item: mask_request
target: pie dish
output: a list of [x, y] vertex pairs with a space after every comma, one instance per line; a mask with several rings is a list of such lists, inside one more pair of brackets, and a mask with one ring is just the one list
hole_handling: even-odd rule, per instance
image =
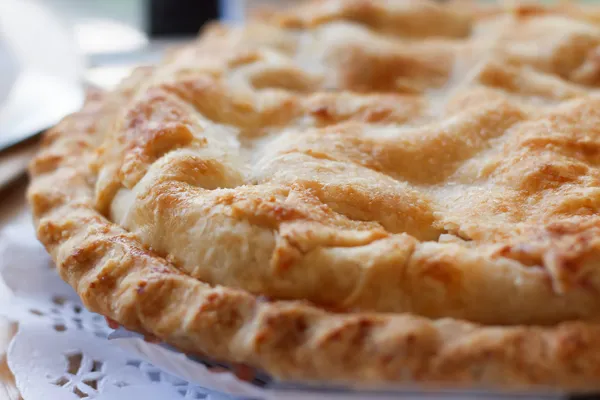
[[371, 383], [421, 383], [515, 387], [538, 385], [584, 390], [600, 388], [600, 102], [600, 31], [594, 11], [570, 4], [547, 6], [531, 4], [502, 8], [419, 1], [327, 0], [306, 3], [296, 9], [261, 13], [241, 28], [214, 24], [204, 29], [197, 42], [173, 51], [156, 67], [140, 68], [113, 93], [91, 93], [85, 107], [46, 134], [43, 146], [30, 168], [32, 183], [28, 192], [38, 236], [52, 256], [62, 277], [75, 288], [87, 307], [132, 330], [155, 336], [185, 351], [252, 366], [281, 379]]

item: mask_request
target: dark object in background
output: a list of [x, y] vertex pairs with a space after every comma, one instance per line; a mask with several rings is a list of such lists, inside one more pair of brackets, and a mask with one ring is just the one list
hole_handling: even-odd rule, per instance
[[219, 0], [147, 0], [148, 22], [149, 22], [148, 31], [149, 37], [154, 38], [168, 36], [180, 36], [195, 35], [204, 24], [219, 17]]

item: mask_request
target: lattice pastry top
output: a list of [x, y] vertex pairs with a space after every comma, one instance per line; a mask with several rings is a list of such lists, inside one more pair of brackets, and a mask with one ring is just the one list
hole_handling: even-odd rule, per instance
[[42, 150], [31, 166], [33, 182], [29, 192], [39, 236], [52, 255], [62, 276], [76, 289], [88, 307], [132, 329], [156, 336], [184, 350], [248, 364], [282, 378], [369, 382], [406, 381], [483, 384], [517, 386], [539, 384], [578, 388], [600, 388], [600, 139], [600, 30], [597, 10], [562, 4], [550, 7], [532, 4], [500, 9], [420, 1], [328, 0], [309, 3], [291, 11], [265, 13], [241, 27], [209, 26], [193, 44], [172, 52], [158, 67], [140, 69], [114, 93], [92, 95], [85, 108], [48, 133]]

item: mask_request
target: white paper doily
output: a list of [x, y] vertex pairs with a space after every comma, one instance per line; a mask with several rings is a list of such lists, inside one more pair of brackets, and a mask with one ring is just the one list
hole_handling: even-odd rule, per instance
[[[58, 277], [45, 250], [35, 239], [33, 230], [26, 221], [5, 227], [0, 233], [0, 271], [7, 289], [0, 298], [0, 314], [18, 322], [19, 328], [9, 348], [7, 355], [9, 366], [15, 376], [17, 386], [24, 399], [42, 399], [53, 400], [82, 399], [113, 400], [139, 398], [152, 400], [159, 399], [208, 399], [213, 400], [232, 399], [230, 396], [207, 389], [163, 371], [107, 339], [112, 330], [107, 325], [103, 317], [88, 311], [84, 308], [73, 290]], [[230, 384], [231, 391], [236, 392], [234, 382], [240, 382], [228, 373], [221, 374]], [[133, 340], [126, 340], [124, 345], [132, 346]], [[149, 348], [161, 346], [145, 344]], [[197, 368], [204, 367], [197, 362]]]

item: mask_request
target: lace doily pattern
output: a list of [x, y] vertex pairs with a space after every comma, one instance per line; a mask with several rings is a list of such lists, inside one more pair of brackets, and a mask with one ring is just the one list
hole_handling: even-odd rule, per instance
[[104, 317], [87, 311], [77, 296], [57, 275], [42, 247], [38, 244], [28, 224], [12, 225], [0, 232], [0, 274], [12, 293], [3, 303], [0, 313], [18, 322], [19, 329], [11, 344], [8, 355], [8, 361], [24, 399], [42, 399], [55, 400], [72, 399], [109, 400], [139, 398], [162, 400], [195, 399], [220, 400], [231, 398], [225, 393], [205, 388], [166, 372], [131, 353], [127, 352], [107, 338], [114, 331], [107, 324]]

